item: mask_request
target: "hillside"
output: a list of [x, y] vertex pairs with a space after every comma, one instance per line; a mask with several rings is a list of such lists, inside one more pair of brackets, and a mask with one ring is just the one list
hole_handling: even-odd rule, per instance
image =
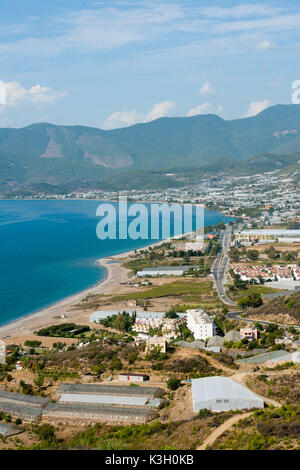
[[279, 323], [291, 324], [300, 325], [300, 292], [291, 295], [287, 295], [287, 296], [274, 299], [266, 303], [260, 307], [252, 310], [246, 315], [251, 318], [263, 320], [272, 321]]
[[238, 424], [218, 438], [208, 450], [299, 450], [300, 411], [299, 405], [287, 405], [277, 409], [267, 409], [254, 411], [253, 415], [240, 421]]
[[163, 175], [163, 171], [178, 168], [184, 169], [188, 173], [190, 169], [197, 168], [196, 174], [221, 172], [228, 169], [250, 173], [279, 169], [289, 166], [298, 165], [300, 146], [300, 105], [278, 105], [267, 109], [255, 117], [227, 121], [215, 115], [200, 115], [192, 117], [162, 118], [151, 122], [109, 131], [81, 126], [60, 126], [44, 123], [35, 124], [21, 129], [4, 128], [0, 129], [0, 191], [24, 189], [29, 185], [31, 190], [36, 190], [36, 185], [49, 185], [54, 188], [63, 185], [64, 189], [98, 187], [109, 189], [132, 186], [131, 179], [139, 180], [139, 171], [153, 171], [152, 176], [148, 177], [146, 183], [150, 187], [167, 187], [171, 182]]

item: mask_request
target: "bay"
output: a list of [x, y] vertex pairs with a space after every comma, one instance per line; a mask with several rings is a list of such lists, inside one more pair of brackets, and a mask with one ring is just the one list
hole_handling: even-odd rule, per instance
[[[100, 219], [96, 215], [96, 211], [101, 201], [87, 200], [0, 200], [0, 326], [41, 309], [74, 294], [92, 286], [104, 279], [105, 275], [105, 270], [96, 264], [97, 259], [122, 253], [149, 245], [158, 240], [100, 240], [96, 235], [96, 226]], [[205, 225], [213, 225], [219, 222], [228, 220], [225, 216], [217, 212], [205, 211]], [[113, 205], [117, 208], [117, 202]]]

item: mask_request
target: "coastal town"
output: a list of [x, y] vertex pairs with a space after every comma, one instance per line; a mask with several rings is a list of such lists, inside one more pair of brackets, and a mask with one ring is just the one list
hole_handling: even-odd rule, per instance
[[14, 466], [40, 464], [41, 457], [74, 459], [76, 467], [85, 465], [88, 455], [94, 456], [101, 468], [118, 466], [139, 470], [147, 466], [194, 466], [198, 470], [207, 456], [210, 464], [232, 465], [233, 455], [240, 466], [247, 455], [256, 464], [266, 455], [268, 462], [285, 460], [300, 450], [300, 70], [298, 61], [300, 45], [300, 1], [244, 0], [51, 0], [1, 0], [0, 9], [0, 457], [8, 456]]
[[[36, 192], [34, 196], [16, 196], [16, 199], [28, 198], [37, 199], [55, 199], [60, 200], [73, 199], [118, 201], [120, 195], [128, 197], [128, 201], [139, 201], [153, 203], [203, 204], [207, 209], [221, 211], [225, 215], [233, 217], [242, 217], [248, 227], [259, 224], [266, 226], [270, 226], [287, 222], [292, 223], [300, 220], [300, 198], [298, 184], [300, 177], [300, 168], [292, 173], [279, 170], [251, 175], [223, 175], [219, 177], [206, 175], [204, 171], [198, 183], [187, 182], [187, 186], [170, 188], [163, 190], [157, 189], [153, 191], [148, 189], [142, 190], [103, 191], [99, 190], [58, 194]], [[174, 181], [186, 179], [179, 174], [171, 174]], [[0, 193], [0, 198], [6, 195]]]
[[[238, 210], [236, 197], [234, 206], [223, 211], [236, 217], [206, 228], [201, 245], [196, 231], [193, 236], [170, 239], [145, 248], [99, 260], [107, 271], [107, 278], [98, 285], [42, 311], [0, 328], [1, 349], [0, 388], [0, 431], [5, 437], [0, 448], [72, 448], [78, 441], [78, 425], [84, 435], [87, 426], [101, 424], [95, 431], [92, 442], [105, 450], [113, 436], [126, 449], [157, 448], [158, 439], [165, 435], [162, 445], [178, 449], [218, 449], [227, 442], [222, 434], [213, 440], [211, 436], [226, 422], [230, 437], [232, 419], [242, 426], [244, 416], [255, 426], [257, 418], [269, 420], [277, 419], [277, 409], [282, 410], [281, 425], [286, 426], [299, 401], [300, 333], [299, 301], [300, 297], [300, 230], [297, 225], [298, 209], [297, 200], [289, 212], [257, 194], [259, 214], [249, 215], [245, 198], [240, 201], [244, 211]], [[284, 441], [269, 432], [260, 436], [263, 448], [286, 448]], [[120, 429], [141, 431], [141, 439], [120, 438]], [[298, 434], [290, 433], [289, 447], [298, 448]], [[244, 448], [251, 449], [251, 429]]]

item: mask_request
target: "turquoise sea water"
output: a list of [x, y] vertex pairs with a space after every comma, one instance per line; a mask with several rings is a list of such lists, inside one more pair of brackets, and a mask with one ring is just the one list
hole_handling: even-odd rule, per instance
[[[0, 200], [0, 325], [12, 321], [43, 308], [93, 285], [105, 277], [105, 270], [96, 265], [96, 259], [143, 247], [155, 242], [157, 240], [99, 240], [96, 235], [96, 226], [100, 219], [95, 214], [100, 201], [39, 201], [14, 200], [10, 201]], [[211, 225], [228, 219], [222, 214], [205, 211], [205, 225]]]

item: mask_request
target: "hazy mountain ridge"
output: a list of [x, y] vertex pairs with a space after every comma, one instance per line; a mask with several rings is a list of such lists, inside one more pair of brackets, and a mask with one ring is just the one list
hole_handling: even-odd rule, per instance
[[89, 186], [106, 182], [110, 186], [113, 181], [122, 186], [122, 178], [127, 187], [132, 177], [136, 182], [139, 171], [152, 170], [152, 176], [148, 182], [153, 178], [157, 187], [159, 171], [164, 188], [169, 178], [163, 175], [163, 171], [178, 168], [197, 168], [209, 173], [214, 171], [219, 172], [231, 168], [236, 171], [255, 172], [271, 171], [295, 164], [299, 160], [300, 142], [300, 105], [278, 105], [269, 108], [254, 117], [227, 121], [216, 115], [200, 115], [192, 117], [161, 118], [151, 122], [109, 131], [82, 126], [60, 126], [44, 123], [35, 124], [19, 129], [0, 129], [0, 187], [13, 188], [26, 184], [74, 185], [85, 182]]

